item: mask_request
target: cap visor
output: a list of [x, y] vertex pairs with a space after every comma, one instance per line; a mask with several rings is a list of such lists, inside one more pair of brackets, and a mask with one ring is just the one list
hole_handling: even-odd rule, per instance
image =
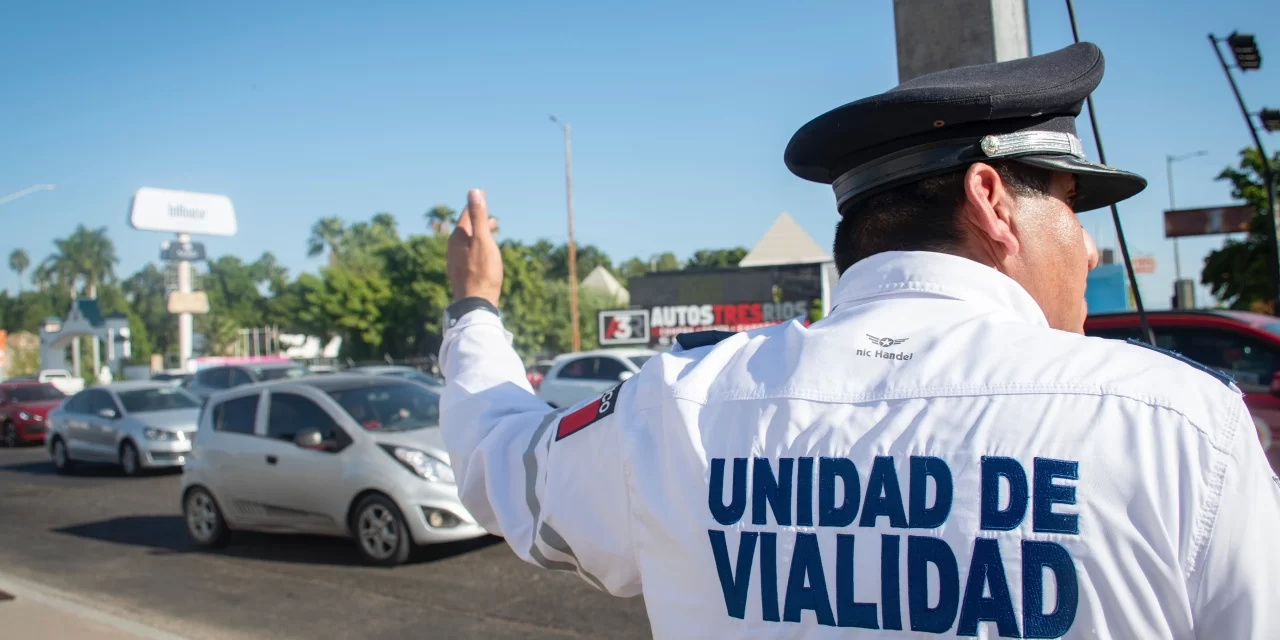
[[1069, 155], [1041, 155], [1012, 158], [1017, 162], [1051, 170], [1071, 173], [1077, 176], [1076, 196], [1074, 210], [1078, 213], [1106, 207], [1129, 198], [1141, 192], [1147, 185], [1147, 180], [1136, 174], [1080, 159]]

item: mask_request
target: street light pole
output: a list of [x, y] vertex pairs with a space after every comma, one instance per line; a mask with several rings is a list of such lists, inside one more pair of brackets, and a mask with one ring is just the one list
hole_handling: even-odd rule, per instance
[[[1276, 190], [1275, 178], [1269, 158], [1263, 146], [1252, 116], [1246, 107], [1233, 76], [1220, 48], [1221, 39], [1209, 33], [1208, 37], [1228, 80], [1239, 107], [1249, 129], [1261, 161], [1265, 189], [1267, 194], [1267, 212], [1271, 225], [1269, 237], [1271, 250], [1271, 271], [1275, 285], [1272, 312], [1280, 315], [1280, 234], [1280, 225], [1277, 221]], [[1257, 63], [1251, 68], [1257, 68]], [[1260, 57], [1256, 62], [1260, 64]]]
[[[1173, 175], [1173, 165], [1175, 162], [1206, 155], [1208, 151], [1202, 151], [1204, 150], [1178, 156], [1172, 155], [1166, 155], [1167, 179], [1169, 195], [1169, 209], [1172, 210], [1176, 209], [1175, 201]], [[1175, 291], [1177, 286], [1176, 282], [1182, 280], [1179, 247], [1179, 239], [1176, 235], [1173, 239], [1174, 247], [1175, 275]]]
[[564, 135], [566, 190], [566, 199], [568, 226], [568, 241], [567, 246], [569, 291], [570, 297], [571, 343], [572, 351], [576, 352], [581, 350], [581, 341], [579, 325], [578, 285], [576, 273], [576, 250], [574, 238], [574, 233], [572, 199], [570, 127], [568, 123], [562, 123], [553, 114], [549, 118], [562, 129]]

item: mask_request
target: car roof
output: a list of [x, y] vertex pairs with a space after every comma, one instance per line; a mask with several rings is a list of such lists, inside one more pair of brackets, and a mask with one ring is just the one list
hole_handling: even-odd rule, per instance
[[[1231, 319], [1255, 326], [1260, 326], [1280, 322], [1280, 318], [1269, 315], [1245, 311], [1222, 309], [1187, 309], [1185, 310], [1161, 310], [1147, 311], [1146, 316], [1154, 318], [1181, 317], [1210, 317]], [[1086, 320], [1123, 319], [1137, 319], [1139, 314], [1135, 311], [1090, 314]]]
[[148, 380], [135, 380], [131, 381], [114, 382], [103, 385], [92, 385], [87, 389], [104, 389], [116, 392], [149, 389], [171, 389], [175, 386], [164, 381]]
[[656, 355], [660, 352], [646, 348], [623, 348], [609, 348], [578, 352], [572, 352], [558, 355], [553, 362], [564, 360], [571, 358], [599, 356], [605, 356], [609, 355], [626, 358], [634, 356], [651, 356]]
[[47, 382], [40, 382], [35, 379], [14, 379], [0, 382], [0, 388], [21, 387], [46, 386], [55, 386]]
[[325, 392], [340, 391], [365, 387], [382, 386], [400, 384], [415, 384], [402, 378], [393, 377], [373, 376], [365, 374], [337, 373], [331, 375], [299, 378], [256, 383], [254, 387], [268, 388], [303, 385], [317, 388]]
[[369, 365], [350, 368], [346, 371], [375, 373], [379, 372], [402, 371], [416, 371], [415, 368], [403, 365]]

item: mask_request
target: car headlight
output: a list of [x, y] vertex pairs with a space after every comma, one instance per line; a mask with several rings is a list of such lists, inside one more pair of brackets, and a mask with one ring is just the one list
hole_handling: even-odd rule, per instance
[[447, 483], [451, 484], [455, 483], [455, 477], [451, 468], [447, 463], [421, 450], [397, 446], [385, 445], [380, 445], [381, 448], [393, 457], [410, 471], [428, 481]]
[[18, 416], [21, 420], [27, 421], [32, 420], [32, 415], [24, 411], [19, 411]]
[[165, 441], [177, 439], [174, 432], [164, 430], [151, 427], [144, 428], [144, 436], [149, 440]]

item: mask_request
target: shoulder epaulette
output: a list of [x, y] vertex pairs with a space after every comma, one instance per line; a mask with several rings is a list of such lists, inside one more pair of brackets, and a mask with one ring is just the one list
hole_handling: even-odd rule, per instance
[[1130, 344], [1146, 348], [1168, 356], [1172, 358], [1210, 375], [1232, 389], [1239, 391], [1232, 376], [1222, 370], [1210, 367], [1176, 352], [1158, 347], [1137, 339], [1130, 338], [1126, 340]]
[[689, 350], [705, 346], [710, 346], [718, 343], [736, 334], [734, 332], [715, 330], [693, 332], [683, 333], [676, 336], [676, 341], [682, 350]]

